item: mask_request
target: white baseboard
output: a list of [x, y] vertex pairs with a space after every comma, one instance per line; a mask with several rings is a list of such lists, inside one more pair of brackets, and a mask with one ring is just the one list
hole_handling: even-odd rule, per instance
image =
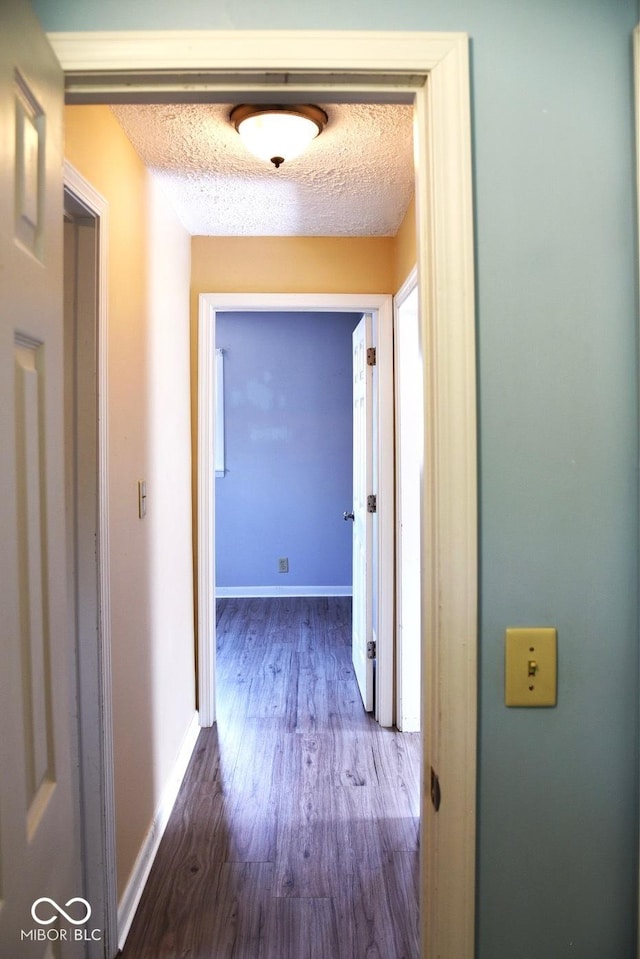
[[149, 830], [143, 842], [128, 883], [119, 903], [118, 910], [118, 941], [119, 949], [123, 949], [132, 922], [165, 829], [174, 805], [200, 730], [198, 713], [196, 711], [186, 731], [173, 769], [164, 789]]
[[352, 596], [352, 586], [347, 586], [216, 586], [215, 591], [216, 598], [257, 598], [280, 597], [319, 597]]

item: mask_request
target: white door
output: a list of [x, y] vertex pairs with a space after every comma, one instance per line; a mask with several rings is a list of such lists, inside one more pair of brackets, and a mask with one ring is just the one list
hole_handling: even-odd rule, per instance
[[73, 772], [76, 766], [72, 711], [73, 658], [66, 592], [63, 402], [62, 243], [62, 136], [63, 74], [26, 0], [13, 0], [0, 8], [0, 451], [0, 608], [2, 612], [0, 643], [0, 956], [27, 959], [82, 956], [84, 950], [75, 930], [85, 930], [86, 905], [71, 900], [81, 896], [80, 843], [75, 814], [77, 798]]
[[373, 582], [372, 513], [368, 511], [367, 499], [372, 492], [373, 465], [372, 458], [372, 435], [373, 413], [372, 388], [372, 368], [367, 362], [367, 350], [372, 346], [372, 322], [370, 314], [364, 314], [353, 334], [353, 503], [352, 507], [353, 531], [353, 567], [352, 656], [355, 672], [364, 706], [367, 711], [373, 711], [373, 691], [374, 687], [373, 660], [368, 654], [368, 644], [372, 639], [372, 598]]

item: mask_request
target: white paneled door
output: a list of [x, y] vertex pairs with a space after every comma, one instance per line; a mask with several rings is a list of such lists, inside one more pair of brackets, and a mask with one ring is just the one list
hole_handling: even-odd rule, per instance
[[373, 464], [372, 447], [373, 423], [372, 368], [367, 362], [367, 351], [372, 345], [372, 317], [365, 313], [353, 333], [353, 569], [352, 656], [354, 668], [364, 706], [367, 711], [372, 711], [374, 690], [373, 658], [369, 655], [368, 644], [372, 639], [373, 550], [372, 545], [373, 523], [367, 500], [372, 491]]
[[75, 829], [76, 800], [72, 770], [78, 766], [72, 716], [72, 682], [75, 672], [67, 607], [66, 583], [63, 406], [62, 231], [62, 138], [63, 74], [26, 0], [13, 0], [0, 8], [0, 607], [2, 614], [0, 637], [0, 956], [24, 959], [75, 958], [84, 955], [83, 937], [92, 927], [81, 893], [80, 841]]

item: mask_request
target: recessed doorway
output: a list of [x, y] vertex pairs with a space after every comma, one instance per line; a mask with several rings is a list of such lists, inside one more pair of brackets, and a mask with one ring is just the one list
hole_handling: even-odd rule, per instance
[[[477, 564], [475, 336], [468, 53], [468, 40], [463, 34], [326, 32], [196, 32], [187, 35], [142, 33], [134, 38], [109, 34], [50, 36], [54, 49], [66, 72], [70, 102], [93, 102], [104, 95], [104, 85], [130, 99], [158, 96], [158, 87], [175, 102], [185, 101], [185, 84], [195, 98], [231, 86], [239, 98], [248, 85], [247, 74], [268, 93], [299, 84], [309, 94], [350, 95], [370, 85], [393, 94], [402, 86], [409, 90], [416, 108], [420, 314], [425, 372], [425, 481], [422, 493], [425, 614], [423, 621], [423, 715], [425, 771], [444, 784], [439, 812], [425, 804], [422, 888], [431, 890], [421, 909], [423, 951], [429, 956], [441, 954], [472, 957], [474, 946], [477, 674]], [[136, 72], [136, 91], [131, 90], [129, 70]]]

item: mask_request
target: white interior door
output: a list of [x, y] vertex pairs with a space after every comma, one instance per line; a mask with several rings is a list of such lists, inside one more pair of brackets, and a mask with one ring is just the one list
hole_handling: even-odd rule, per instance
[[373, 534], [372, 514], [368, 510], [367, 500], [372, 491], [373, 464], [372, 451], [373, 404], [372, 395], [372, 368], [367, 361], [367, 350], [372, 346], [372, 320], [370, 314], [364, 314], [353, 334], [353, 568], [352, 657], [355, 673], [365, 709], [372, 712], [374, 689], [373, 659], [368, 656], [368, 644], [372, 639]]
[[[62, 136], [63, 74], [26, 0], [12, 0], [0, 9], [0, 347], [0, 542], [0, 607], [2, 611], [0, 699], [0, 955], [38, 959], [82, 956], [84, 947], [74, 934], [86, 917], [86, 906], [68, 901], [81, 896], [80, 847], [76, 826], [77, 788], [73, 778], [77, 751], [73, 726], [71, 685], [75, 672], [67, 605], [66, 578], [63, 401], [62, 244]], [[45, 897], [53, 902], [42, 902], [32, 917], [32, 904]], [[65, 910], [79, 925], [67, 921], [57, 907]]]

